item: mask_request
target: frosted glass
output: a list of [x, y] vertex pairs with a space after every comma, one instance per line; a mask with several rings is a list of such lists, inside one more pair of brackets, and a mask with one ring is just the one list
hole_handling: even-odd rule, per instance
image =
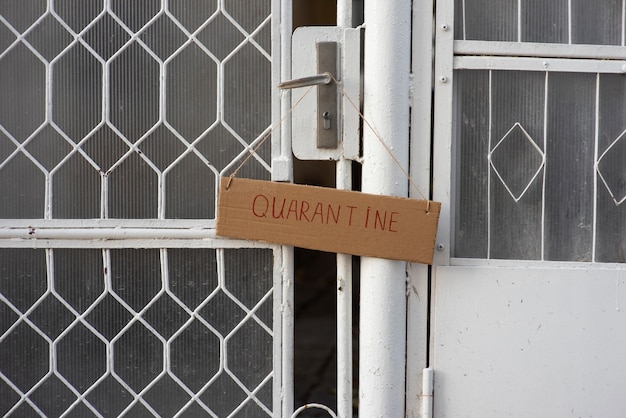
[[624, 238], [626, 234], [626, 202], [619, 203], [626, 195], [626, 138], [624, 134], [626, 127], [626, 81], [622, 75], [614, 74], [600, 76], [598, 154], [600, 161], [598, 165], [599, 175], [605, 178], [606, 184], [598, 177], [597, 182], [597, 218], [596, 241], [596, 261], [611, 262], [626, 262], [626, 242]]
[[[457, 71], [455, 76], [456, 88], [455, 153], [457, 164], [454, 256], [461, 257], [573, 261], [593, 261], [595, 232], [595, 261], [624, 261], [622, 238], [626, 223], [620, 201], [626, 198], [624, 159], [626, 155], [626, 123], [623, 116], [626, 105], [626, 85], [618, 75], [604, 75], [600, 77], [600, 96], [599, 124], [596, 124], [596, 87], [598, 75], [581, 73], [552, 73], [505, 71]], [[598, 149], [598, 174], [596, 170], [596, 145]], [[594, 226], [594, 209], [597, 222]]]
[[592, 261], [593, 214], [593, 185], [595, 114], [595, 74], [585, 74], [559, 73], [549, 75], [546, 164], [545, 205], [545, 258], [549, 260], [580, 261]]
[[491, 152], [491, 228], [490, 253], [492, 258], [537, 259], [541, 257], [541, 224], [542, 182], [536, 171], [541, 170], [543, 159], [543, 143], [544, 73], [533, 73], [494, 71], [492, 75], [492, 100], [491, 111], [492, 117]]
[[488, 252], [488, 165], [486, 157], [489, 151], [489, 121], [488, 117], [489, 97], [489, 74], [485, 71], [460, 71], [455, 74], [455, 84], [457, 92], [456, 111], [456, 149], [457, 173], [456, 179], [455, 244], [454, 254], [458, 257], [475, 258], [487, 258]]
[[569, 26], [568, 17], [568, 0], [523, 0], [521, 3], [521, 41], [526, 42], [553, 43], [568, 43], [568, 30]]
[[609, 45], [623, 45], [622, 35], [623, 31], [622, 2], [614, 0], [514, 0], [455, 0], [455, 39], [493, 41]]

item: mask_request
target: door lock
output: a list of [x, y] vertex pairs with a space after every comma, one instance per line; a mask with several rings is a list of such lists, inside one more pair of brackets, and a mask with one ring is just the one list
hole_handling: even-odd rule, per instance
[[337, 87], [333, 80], [337, 75], [337, 42], [318, 42], [317, 45], [318, 68], [319, 74], [287, 81], [283, 82], [278, 85], [278, 89], [290, 89], [303, 87], [317, 85], [317, 148], [328, 149], [334, 149], [338, 148], [339, 138], [338, 122], [332, 123], [333, 115], [339, 115], [337, 92]]

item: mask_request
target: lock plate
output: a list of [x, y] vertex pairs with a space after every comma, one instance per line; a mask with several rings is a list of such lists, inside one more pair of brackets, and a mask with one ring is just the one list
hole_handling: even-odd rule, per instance
[[[334, 149], [338, 146], [338, 113], [337, 87], [335, 82], [329, 82], [331, 83], [318, 85], [317, 90], [317, 103], [318, 107], [317, 116], [317, 148]], [[328, 73], [337, 78], [337, 42], [317, 42], [318, 74]]]
[[[292, 109], [291, 117], [292, 125], [292, 149], [295, 156], [302, 160], [321, 160], [358, 159], [360, 148], [360, 121], [357, 109], [351, 104], [347, 97], [358, 106], [361, 98], [360, 82], [361, 28], [317, 27], [300, 27], [295, 30], [292, 40], [292, 69], [291, 80], [281, 80], [281, 90], [290, 92]], [[329, 86], [334, 87], [334, 92], [327, 95], [335, 98], [337, 104], [322, 105], [326, 99], [317, 97], [321, 89]], [[318, 56], [319, 45], [334, 44], [334, 51], [321, 51], [321, 57]], [[332, 73], [334, 78], [340, 82], [341, 89], [337, 88], [335, 82], [326, 80], [323, 74], [327, 72]], [[335, 63], [322, 64], [326, 52], [331, 62], [334, 58]], [[323, 112], [330, 112], [326, 119]], [[321, 46], [322, 50], [328, 47]], [[326, 71], [327, 66], [332, 68]]]

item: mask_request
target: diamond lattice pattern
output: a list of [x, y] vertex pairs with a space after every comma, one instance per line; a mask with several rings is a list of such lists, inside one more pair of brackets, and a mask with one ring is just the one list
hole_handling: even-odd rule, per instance
[[515, 123], [513, 127], [507, 132], [493, 148], [489, 154], [488, 158], [495, 173], [513, 199], [517, 202], [521, 199], [540, 172], [545, 162], [545, 158], [544, 154], [524, 128], [519, 123]]

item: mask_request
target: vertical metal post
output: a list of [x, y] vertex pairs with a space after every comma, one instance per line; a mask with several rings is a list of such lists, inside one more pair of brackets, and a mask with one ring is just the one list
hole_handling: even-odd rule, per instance
[[[337, 417], [342, 418], [351, 418], [353, 414], [353, 390], [352, 333], [352, 256], [344, 254], [337, 254]], [[352, 170], [351, 161], [342, 157], [336, 164], [336, 189], [352, 190]], [[352, 0], [337, 0], [337, 26], [343, 28], [352, 27]]]
[[[361, 263], [359, 410], [361, 417], [404, 417], [405, 403], [406, 313], [406, 263], [402, 262], [363, 257]], [[364, 116], [377, 130], [383, 140], [404, 168], [408, 168], [409, 144], [409, 93], [411, 0], [384, 1], [365, 1], [365, 21], [366, 31], [364, 51]], [[363, 192], [388, 195], [407, 196], [409, 183], [400, 169], [371, 131], [364, 128]]]
[[[282, 324], [280, 337], [282, 344], [280, 376], [281, 386], [281, 416], [290, 417], [294, 410], [294, 290], [293, 286], [294, 270], [294, 247], [282, 246], [282, 257], [283, 269], [281, 294], [282, 298], [281, 311]], [[273, 0], [273, 17], [273, 26], [279, 34], [279, 45], [273, 48], [273, 59], [279, 59], [279, 80], [272, 85], [276, 86], [281, 80], [291, 80], [291, 74], [292, 0]], [[272, 149], [279, 145], [280, 154], [272, 159], [272, 180], [293, 182], [292, 152], [291, 147], [291, 121], [289, 117], [281, 125], [279, 129], [279, 138], [272, 138]], [[290, 113], [291, 99], [291, 90], [281, 90], [280, 95], [280, 112], [277, 119], [281, 120]]]

